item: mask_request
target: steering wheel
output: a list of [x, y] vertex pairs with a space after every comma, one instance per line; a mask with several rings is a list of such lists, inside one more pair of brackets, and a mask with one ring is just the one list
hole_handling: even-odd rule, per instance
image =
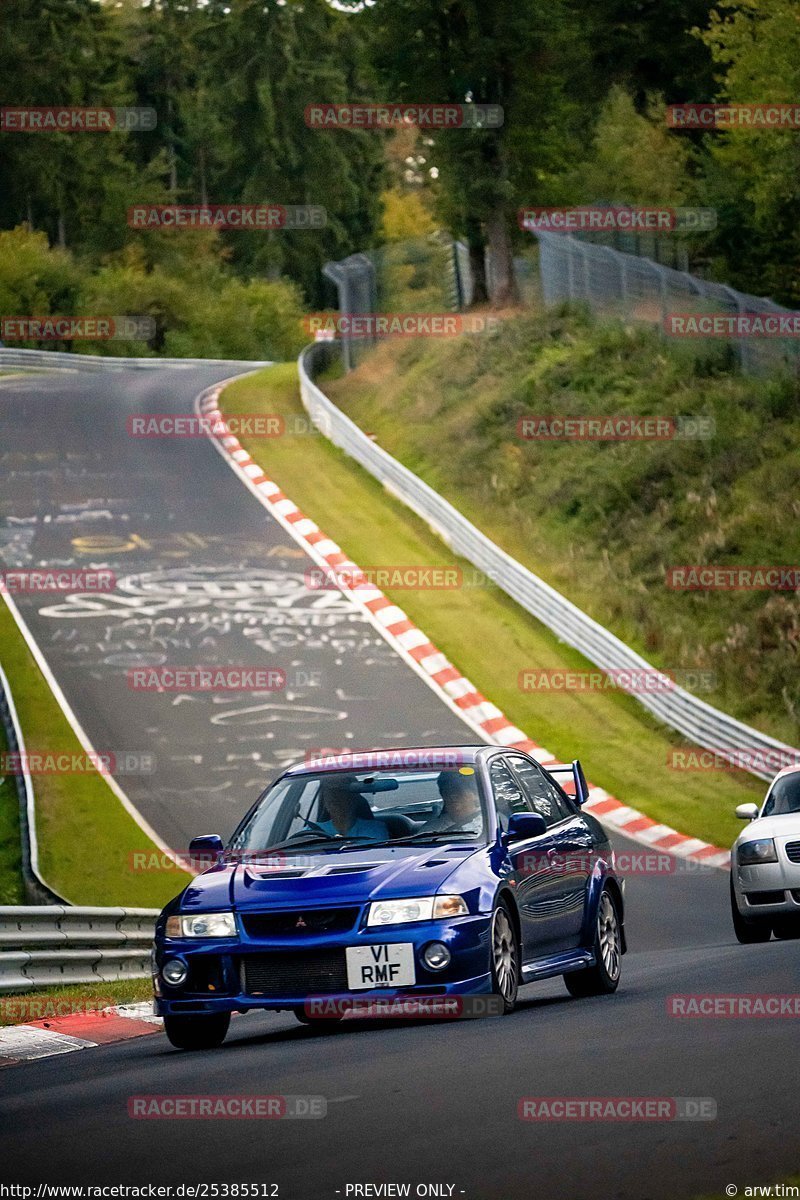
[[305, 829], [309, 829], [327, 836], [328, 835], [328, 831], [322, 828], [322, 826], [317, 823], [306, 818], [304, 818], [302, 827], [294, 832], [291, 836], [293, 837], [304, 831]]
[[474, 814], [473, 816], [464, 819], [460, 822], [450, 825], [446, 828], [439, 831], [439, 832], [446, 833], [454, 832], [462, 830], [465, 826], [472, 823], [476, 819]]

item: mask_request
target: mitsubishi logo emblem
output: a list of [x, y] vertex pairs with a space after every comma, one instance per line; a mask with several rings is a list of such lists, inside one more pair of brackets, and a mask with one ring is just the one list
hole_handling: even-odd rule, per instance
[[295, 928], [307, 928], [307, 924], [303, 918], [300, 914], [296, 922]]

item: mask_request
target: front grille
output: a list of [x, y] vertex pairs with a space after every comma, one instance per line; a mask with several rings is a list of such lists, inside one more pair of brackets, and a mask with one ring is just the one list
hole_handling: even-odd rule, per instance
[[297, 910], [248, 913], [242, 915], [243, 926], [248, 937], [259, 939], [292, 938], [307, 935], [331, 934], [345, 932], [353, 928], [358, 918], [360, 910], [357, 906], [344, 908]]
[[800, 864], [800, 841], [794, 841], [786, 844], [785, 847], [785, 852], [789, 860], [793, 863]]
[[244, 992], [249, 995], [266, 996], [302, 996], [312, 994], [330, 994], [347, 991], [347, 973], [344, 949], [336, 948], [288, 953], [274, 953], [255, 956], [247, 956], [242, 959], [242, 972]]
[[745, 897], [749, 905], [759, 905], [783, 903], [785, 899], [784, 891], [761, 891], [745, 893]]

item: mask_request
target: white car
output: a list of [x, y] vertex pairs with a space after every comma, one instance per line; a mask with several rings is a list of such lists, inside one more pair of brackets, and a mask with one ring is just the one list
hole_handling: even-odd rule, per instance
[[734, 928], [738, 942], [745, 944], [768, 941], [773, 932], [777, 938], [800, 938], [800, 764], [784, 768], [772, 781], [761, 809], [752, 803], [739, 805], [736, 810], [737, 817], [750, 822], [734, 843], [731, 855], [731, 903]]

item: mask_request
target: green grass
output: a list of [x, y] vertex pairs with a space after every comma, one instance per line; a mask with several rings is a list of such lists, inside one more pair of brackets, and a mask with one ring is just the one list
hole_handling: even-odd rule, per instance
[[[160, 907], [185, 886], [191, 876], [177, 869], [133, 871], [131, 854], [149, 850], [152, 845], [97, 771], [78, 774], [42, 774], [33, 776], [40, 871], [47, 884], [74, 904]], [[34, 660], [7, 606], [0, 602], [0, 641], [2, 664], [10, 684], [27, 750], [80, 753], [81, 747]], [[13, 887], [13, 861], [4, 854], [0, 862], [0, 887]], [[0, 804], [0, 820], [7, 810]]]
[[[19, 816], [19, 801], [15, 782], [13, 778], [0, 776], [0, 905], [16, 905], [25, 903], [25, 897], [21, 867], [21, 850]], [[0, 752], [5, 752], [8, 748], [3, 727], [0, 723]]]
[[[380, 444], [421, 476], [500, 545], [655, 664], [669, 670], [704, 670], [717, 685], [702, 698], [792, 745], [800, 745], [800, 596], [789, 592], [677, 592], [665, 587], [665, 569], [676, 564], [800, 565], [800, 498], [797, 493], [797, 464], [800, 453], [800, 382], [739, 375], [726, 370], [724, 352], [675, 345], [645, 327], [594, 321], [585, 313], [567, 310], [511, 318], [490, 338], [422, 339], [389, 342], [364, 360], [357, 372], [330, 384], [329, 395], [363, 428], [374, 432]], [[553, 415], [699, 415], [714, 418], [717, 435], [703, 439], [619, 442], [533, 442], [516, 435], [520, 417]]]
[[51, 1017], [60, 1017], [72, 1012], [86, 1012], [116, 1004], [135, 1003], [152, 999], [152, 986], [150, 978], [102, 983], [55, 985], [26, 992], [0, 996], [0, 1026], [22, 1024], [32, 1020], [45, 1020]]
[[[685, 744], [651, 720], [632, 697], [622, 694], [568, 692], [547, 696], [518, 690], [518, 670], [528, 667], [587, 669], [583, 657], [559, 644], [547, 630], [492, 585], [444, 591], [400, 591], [389, 594], [453, 662], [526, 733], [564, 760], [580, 756], [591, 780], [652, 817], [722, 846], [729, 845], [740, 828], [732, 812], [736, 804], [761, 798], [763, 786], [744, 774], [678, 773], [666, 766], [668, 750]], [[320, 435], [292, 435], [270, 440], [242, 439], [251, 454], [298, 505], [360, 565], [400, 564], [453, 565], [454, 557], [428, 527], [382, 489], [380, 485]], [[282, 364], [229, 386], [222, 395], [223, 410], [229, 413], [278, 412], [290, 422], [305, 413], [299, 400], [295, 367]], [[472, 569], [461, 562], [465, 574]]]

